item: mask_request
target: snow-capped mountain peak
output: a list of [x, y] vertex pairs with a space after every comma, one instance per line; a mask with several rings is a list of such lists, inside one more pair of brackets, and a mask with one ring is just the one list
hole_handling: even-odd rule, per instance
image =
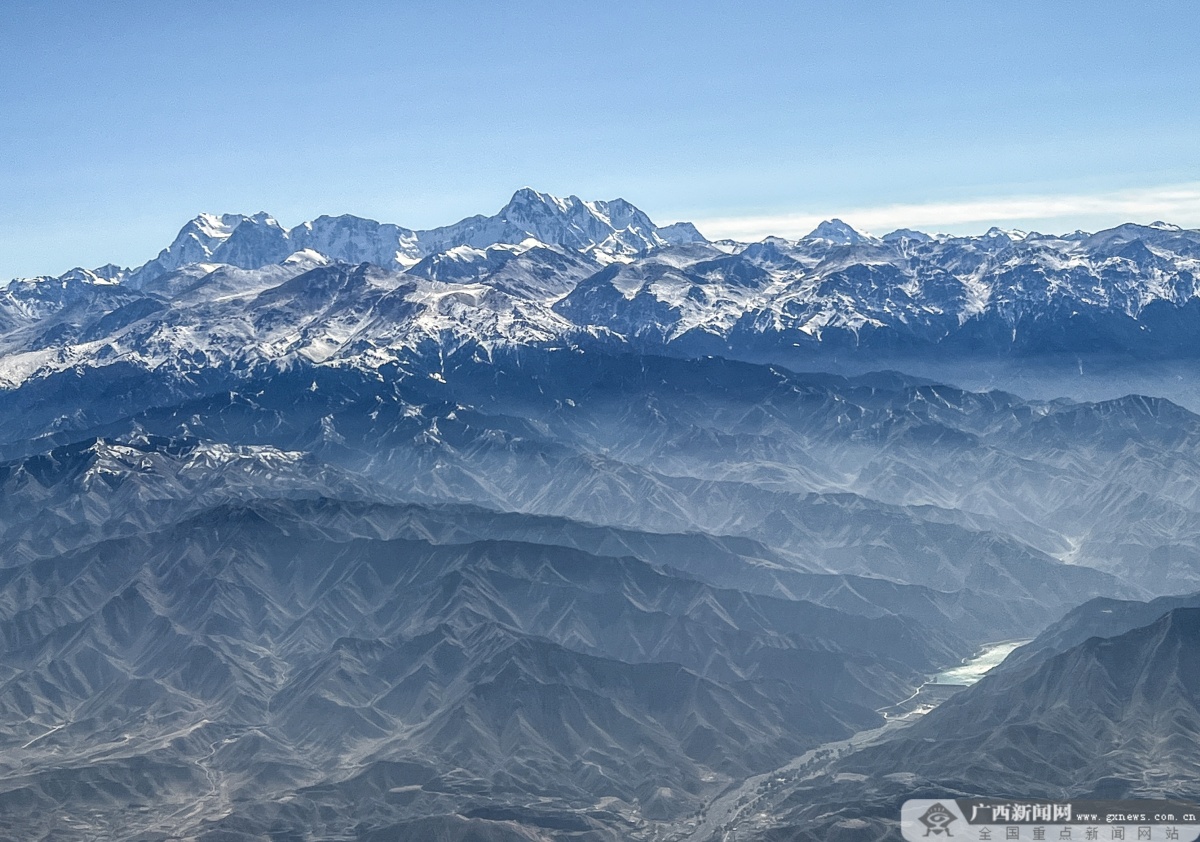
[[931, 242], [934, 238], [927, 233], [907, 228], [899, 228], [882, 236], [881, 240], [884, 242], [898, 242], [906, 239], [918, 242]]
[[321, 266], [328, 265], [330, 262], [327, 257], [319, 252], [309, 248], [304, 248], [292, 253], [283, 261], [283, 265], [288, 266], [302, 265], [309, 266]]
[[810, 240], [817, 239], [824, 240], [837, 245], [857, 245], [861, 243], [878, 241], [875, 237], [858, 231], [843, 221], [837, 218], [821, 222], [815, 229], [803, 238]]
[[707, 243], [706, 239], [692, 222], [677, 222], [672, 224], [660, 227], [657, 231], [658, 235], [668, 243], [672, 245], [683, 245], [697, 243]]
[[208, 213], [201, 213], [187, 224], [181, 233], [181, 237], [186, 232], [198, 235], [214, 241], [224, 241], [241, 222], [245, 221], [246, 217], [238, 214], [228, 214], [216, 215]]
[[282, 228], [276, 219], [272, 215], [265, 211], [260, 211], [250, 216], [246, 221], [259, 225], [264, 225], [277, 228]]
[[[670, 244], [670, 240], [659, 234], [660, 230], [644, 212], [625, 200], [585, 200], [573, 195], [561, 198], [526, 187], [515, 192], [511, 199], [493, 216], [472, 216], [452, 225], [416, 232], [422, 254], [430, 255], [463, 245], [483, 249], [500, 244], [518, 244], [529, 238], [583, 252], [596, 253], [598, 259], [607, 262]], [[671, 237], [694, 241], [700, 235], [693, 230], [674, 230]]]
[[506, 205], [502, 208], [499, 215], [510, 219], [524, 215], [536, 215], [539, 209], [552, 213], [566, 214], [581, 200], [574, 196], [559, 198], [547, 193], [543, 193], [531, 187], [526, 186], [517, 190]]
[[189, 264], [208, 262], [212, 260], [214, 254], [232, 235], [237, 228], [250, 217], [239, 214], [221, 214], [201, 213], [183, 226], [170, 245], [161, 251], [159, 255], [131, 273], [129, 283], [135, 287], [139, 287], [159, 276], [178, 269]]
[[985, 238], [997, 239], [1004, 238], [1014, 242], [1018, 242], [1027, 239], [1032, 233], [1018, 229], [1004, 229], [997, 226], [992, 226], [984, 235]]
[[288, 229], [266, 210], [251, 215], [202, 213], [186, 223], [169, 246], [141, 267], [105, 276], [114, 279], [119, 273], [125, 283], [135, 289], [144, 288], [155, 279], [191, 265], [224, 264], [250, 270], [282, 263], [297, 252], [312, 251], [333, 262], [370, 263], [391, 269], [407, 269], [427, 257], [461, 247], [485, 251], [499, 245], [519, 246], [528, 240], [593, 255], [601, 264], [623, 261], [648, 250], [673, 245], [707, 242], [691, 223], [678, 223], [660, 228], [642, 211], [625, 199], [585, 200], [573, 195], [562, 198], [524, 186], [494, 216], [472, 216], [451, 225], [420, 231], [352, 215], [322, 216]]

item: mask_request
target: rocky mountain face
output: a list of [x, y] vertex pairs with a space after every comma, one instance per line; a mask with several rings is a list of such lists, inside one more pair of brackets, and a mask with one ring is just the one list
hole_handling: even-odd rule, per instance
[[1200, 592], [1176, 596], [1166, 596], [1147, 601], [1098, 598], [1087, 602], [1074, 609], [1040, 633], [1034, 640], [1012, 653], [1000, 667], [1005, 671], [1035, 662], [1039, 662], [1057, 653], [1065, 651], [1094, 637], [1115, 637], [1142, 626], [1149, 625], [1169, 611], [1182, 608], [1200, 608]]
[[[40, 561], [6, 578], [4, 722], [19, 725], [6, 733], [5, 824], [32, 837], [68, 832], [53, 808], [59, 787], [79, 788], [75, 808], [105, 816], [91, 832], [199, 832], [219, 838], [219, 828], [248, 822], [260, 829], [334, 808], [337, 817], [316, 822], [330, 838], [348, 832], [367, 814], [375, 822], [503, 805], [527, 811], [534, 826], [567, 820], [583, 828], [621, 825], [620, 808], [596, 823], [574, 813], [603, 794], [617, 806], [637, 805], [649, 817], [671, 817], [730, 780], [780, 762], [805, 747], [875, 721], [877, 707], [947, 653], [951, 640], [936, 643], [904, 619], [855, 617], [811, 603], [720, 589], [640, 561], [533, 542], [447, 536], [447, 544], [416, 537], [404, 520], [438, 515], [376, 506], [365, 519], [355, 508], [321, 499], [208, 508], [170, 528], [101, 542]], [[204, 803], [200, 815], [172, 827], [162, 809], [188, 807], [187, 793]]]
[[[769, 793], [776, 827], [749, 835], [735, 832], [731, 838], [792, 839], [900, 839], [894, 817], [903, 799], [931, 795], [988, 793], [996, 797], [1067, 799], [1134, 798], [1196, 800], [1200, 795], [1195, 739], [1200, 729], [1200, 610], [1193, 595], [1174, 608], [1169, 601], [1126, 603], [1120, 611], [1105, 599], [1090, 603], [1053, 631], [1039, 638], [1024, 657], [949, 699], [910, 726], [843, 755], [820, 772]], [[1085, 613], [1117, 633], [1067, 645], [1061, 631], [1076, 627]], [[1157, 616], [1144, 625], [1123, 629], [1135, 615]], [[1064, 640], [1062, 650], [1051, 647], [1053, 640]]]
[[[914, 374], [916, 361], [959, 356], [974, 363], [1110, 356], [1188, 364], [1200, 234], [1159, 224], [1056, 237], [995, 230], [981, 237], [860, 233], [835, 219], [798, 241], [709, 242], [687, 223], [659, 227], [630, 203], [561, 199], [523, 189], [497, 214], [423, 232], [343, 215], [285, 228], [266, 214], [197, 217], [161, 255], [132, 271], [112, 266], [8, 283], [0, 300], [0, 838], [53, 840], [574, 839], [831, 838], [850, 831], [885, 836], [901, 790], [1038, 786], [1147, 794], [1193, 772], [1179, 740], [1192, 733], [1188, 599], [1168, 596], [1200, 589], [1200, 416], [1161, 396], [1083, 400], [966, 389]], [[834, 756], [937, 673], [991, 642], [1043, 633], [994, 674], [913, 724]], [[768, 821], [733, 829], [712, 821], [713, 804], [783, 767]], [[847, 358], [877, 372], [845, 374]], [[1000, 761], [966, 761], [995, 747]], [[1119, 758], [1101, 748], [1121, 734]]]

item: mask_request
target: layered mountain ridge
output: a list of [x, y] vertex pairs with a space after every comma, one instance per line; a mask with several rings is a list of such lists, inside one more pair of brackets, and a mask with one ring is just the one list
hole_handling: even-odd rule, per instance
[[[157, 257], [133, 271], [112, 266], [8, 283], [0, 302], [0, 839], [249, 842], [440, 839], [464, 842], [889, 838], [900, 794], [973, 785], [1066, 791], [1077, 772], [1091, 793], [1165, 792], [1154, 764], [1191, 776], [1180, 735], [1194, 733], [1194, 682], [1180, 679], [1195, 625], [1186, 611], [1157, 631], [1121, 638], [1194, 605], [1200, 582], [1200, 415], [1171, 389], [1195, 382], [1200, 234], [1157, 223], [1059, 237], [995, 229], [975, 238], [898, 231], [876, 238], [833, 219], [798, 241], [709, 242], [687, 223], [659, 227], [628, 201], [594, 202], [522, 190], [498, 213], [423, 232], [343, 215], [285, 228], [268, 215], [200, 215]], [[1040, 391], [963, 388], [921, 373], [919, 361], [966, 361], [990, 372], [1006, 362], [1064, 359], [1072, 373], [1105, 358], [1144, 363], [1163, 377], [1099, 399], [1070, 398], [1049, 380]], [[991, 644], [1041, 634], [999, 671], [904, 730], [893, 716], [936, 674]], [[1154, 695], [1151, 681], [1116, 681], [1128, 661], [1146, 662], [1171, 691]], [[1100, 735], [1127, 736], [1110, 776]], [[976, 765], [968, 758], [991, 746], [1008, 761]], [[1046, 748], [1057, 726], [1071, 745]]]

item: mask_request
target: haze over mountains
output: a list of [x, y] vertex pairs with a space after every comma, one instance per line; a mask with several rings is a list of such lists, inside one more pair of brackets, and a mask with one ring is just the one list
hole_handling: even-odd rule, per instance
[[[686, 222], [660, 227], [628, 202], [561, 199], [523, 189], [498, 213], [423, 232], [343, 215], [285, 229], [267, 215], [201, 215], [149, 263], [11, 281], [0, 298], [0, 838], [62, 840], [615, 839], [887, 837], [901, 796], [916, 787], [1019, 788], [1149, 794], [1195, 772], [1180, 747], [1194, 720], [1189, 601], [1144, 602], [1200, 589], [1200, 417], [1187, 408], [1198, 331], [1200, 234], [1159, 223], [1060, 236], [993, 231], [977, 238], [899, 232], [876, 238], [831, 220], [800, 241], [710, 242]], [[1027, 637], [1051, 627], [1000, 671], [910, 726], [836, 758], [828, 747], [888, 724], [882, 713], [986, 642]], [[1145, 394], [1081, 401], [1061, 378], [1100, 365], [1169, 372]], [[1019, 364], [1033, 392], [976, 391], [928, 377], [931, 370], [986, 371]], [[765, 775], [768, 819], [721, 825], [715, 804]], [[1038, 728], [1062, 733], [1071, 751], [1033, 753], [1020, 736]], [[946, 762], [941, 733], [955, 733], [957, 759], [997, 750], [1005, 762]], [[1142, 683], [1114, 679], [1133, 665], [1148, 672]], [[804, 771], [772, 776], [812, 752]]]

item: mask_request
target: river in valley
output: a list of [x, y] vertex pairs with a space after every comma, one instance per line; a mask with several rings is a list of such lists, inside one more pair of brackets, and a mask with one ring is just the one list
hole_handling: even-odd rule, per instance
[[972, 685], [982, 678], [989, 671], [1000, 664], [1015, 649], [1029, 642], [1029, 639], [996, 642], [984, 645], [976, 656], [966, 660], [960, 665], [940, 672], [931, 679], [931, 683], [942, 684]]

